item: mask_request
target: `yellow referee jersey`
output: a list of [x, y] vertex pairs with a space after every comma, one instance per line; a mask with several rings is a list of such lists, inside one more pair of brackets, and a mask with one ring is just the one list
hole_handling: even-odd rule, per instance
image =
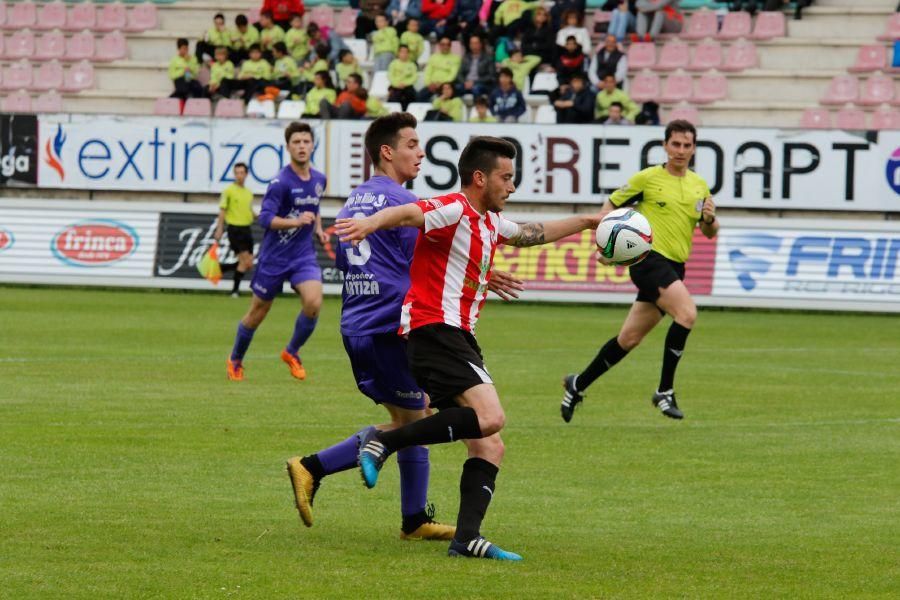
[[237, 226], [248, 226], [252, 224], [254, 220], [254, 215], [252, 209], [253, 194], [250, 190], [233, 183], [224, 189], [220, 197], [220, 209], [225, 210], [225, 224]]
[[653, 231], [653, 250], [676, 262], [686, 262], [690, 254], [694, 230], [701, 217], [703, 202], [710, 194], [709, 187], [702, 177], [689, 169], [683, 177], [672, 176], [663, 165], [657, 165], [643, 170], [632, 176], [626, 185], [614, 192], [609, 198], [610, 202], [617, 207], [632, 203], [636, 204], [635, 208], [647, 218]]

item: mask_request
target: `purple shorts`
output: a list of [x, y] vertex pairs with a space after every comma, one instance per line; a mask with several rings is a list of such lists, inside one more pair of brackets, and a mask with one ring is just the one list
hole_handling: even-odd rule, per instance
[[378, 404], [389, 404], [402, 408], [414, 410], [424, 409], [426, 405], [425, 393], [416, 383], [409, 370], [406, 349], [406, 340], [393, 332], [368, 336], [343, 336], [343, 343], [351, 363], [352, 370], [359, 390]]
[[258, 265], [251, 282], [251, 288], [256, 296], [264, 300], [271, 301], [281, 292], [285, 281], [289, 281], [292, 288], [301, 283], [312, 280], [321, 281], [322, 277], [321, 268], [313, 259], [309, 262], [292, 265], [282, 270], [268, 270]]

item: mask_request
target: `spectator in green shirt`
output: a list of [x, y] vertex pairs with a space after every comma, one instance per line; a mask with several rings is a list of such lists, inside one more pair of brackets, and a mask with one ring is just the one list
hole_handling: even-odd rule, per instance
[[238, 64], [247, 58], [249, 54], [249, 47], [259, 42], [259, 31], [254, 27], [250, 27], [246, 15], [240, 14], [235, 17], [235, 28], [230, 31], [230, 44], [231, 52], [230, 59], [234, 64]]
[[438, 51], [430, 56], [425, 69], [424, 80], [425, 86], [418, 94], [419, 101], [428, 102], [439, 90], [442, 83], [455, 81], [459, 72], [461, 62], [461, 58], [451, 52], [451, 39], [447, 36], [442, 36], [438, 43]]
[[497, 118], [490, 114], [489, 109], [489, 99], [485, 96], [480, 96], [474, 100], [475, 111], [476, 115], [469, 122], [488, 123], [497, 123]]
[[228, 58], [228, 49], [224, 46], [219, 46], [214, 50], [215, 60], [210, 67], [210, 80], [207, 89], [208, 95], [212, 97], [218, 94], [224, 81], [234, 79], [235, 73], [234, 65]]
[[265, 87], [269, 85], [272, 78], [272, 69], [270, 63], [262, 59], [262, 52], [258, 43], [249, 47], [249, 58], [243, 62], [237, 79], [229, 82], [227, 86], [222, 86], [227, 89], [228, 95], [236, 91], [242, 91], [245, 102], [262, 92]]
[[350, 74], [354, 74], [362, 75], [362, 71], [356, 58], [352, 51], [348, 49], [340, 50], [339, 57], [339, 61], [335, 68], [337, 79], [336, 85], [342, 87], [346, 85], [346, 82]]
[[524, 56], [522, 50], [518, 48], [514, 48], [511, 52], [509, 57], [500, 63], [501, 66], [509, 68], [513, 74], [513, 81], [518, 89], [524, 90], [526, 81], [529, 77], [532, 70], [541, 63], [541, 56], [533, 55]]
[[375, 17], [375, 30], [371, 35], [372, 47], [374, 59], [374, 71], [385, 71], [395, 56], [399, 45], [399, 39], [395, 28], [389, 25], [387, 15], [381, 14]]
[[205, 91], [197, 79], [199, 72], [199, 65], [196, 57], [189, 54], [189, 40], [180, 37], [177, 41], [177, 54], [171, 59], [168, 69], [168, 74], [174, 85], [174, 92], [169, 96], [183, 99], [205, 97]]
[[303, 26], [302, 16], [294, 15], [291, 20], [291, 28], [285, 34], [284, 41], [290, 54], [298, 64], [302, 64], [306, 59], [310, 53], [309, 38], [307, 31]]
[[316, 72], [313, 78], [313, 88], [308, 91], [305, 98], [306, 106], [304, 116], [319, 116], [321, 100], [325, 100], [332, 105], [336, 101], [337, 95], [327, 69]]
[[528, 20], [522, 18], [525, 13], [541, 5], [541, 0], [528, 1], [522, 0], [504, 0], [494, 12], [494, 25], [491, 31], [493, 39], [503, 36], [513, 39], [523, 30]]
[[388, 68], [389, 91], [388, 100], [392, 102], [400, 102], [403, 111], [407, 110], [408, 104], [415, 101], [416, 93], [414, 86], [418, 79], [418, 65], [412, 61], [410, 49], [405, 45], [400, 45], [398, 51], [397, 58], [392, 61]]
[[441, 85], [441, 95], [435, 98], [432, 103], [433, 109], [426, 114], [425, 121], [446, 121], [461, 122], [463, 119], [465, 107], [461, 99], [456, 97], [454, 84], [448, 82]]
[[272, 83], [282, 90], [292, 90], [299, 83], [300, 77], [300, 72], [295, 60], [288, 52], [285, 42], [276, 42], [273, 47], [273, 51], [275, 62], [272, 73]]
[[423, 51], [425, 42], [423, 37], [419, 32], [420, 26], [420, 22], [418, 18], [409, 18], [406, 23], [406, 30], [400, 36], [399, 43], [405, 45], [409, 48], [410, 56], [412, 62], [417, 62]]
[[623, 107], [623, 114], [626, 119], [633, 122], [640, 110], [638, 106], [628, 95], [624, 90], [618, 88], [616, 85], [615, 75], [610, 73], [603, 78], [601, 89], [596, 98], [595, 120], [601, 122], [609, 116], [609, 108], [615, 102], [620, 103]]
[[264, 58], [271, 62], [274, 56], [272, 51], [275, 43], [284, 41], [285, 34], [283, 29], [275, 23], [272, 17], [272, 12], [265, 11], [260, 14], [260, 45], [262, 49]]
[[212, 63], [215, 49], [221, 46], [228, 46], [230, 43], [230, 33], [227, 28], [223, 13], [217, 13], [214, 17], [214, 21], [213, 26], [206, 31], [202, 39], [197, 42], [196, 46], [195, 55], [200, 63]]

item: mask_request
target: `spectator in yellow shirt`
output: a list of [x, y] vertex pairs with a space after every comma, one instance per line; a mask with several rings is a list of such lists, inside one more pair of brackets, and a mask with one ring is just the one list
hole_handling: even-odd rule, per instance
[[230, 45], [231, 51], [230, 60], [236, 65], [247, 59], [250, 46], [259, 42], [259, 32], [255, 27], [249, 26], [249, 22], [246, 15], [240, 14], [235, 17], [235, 28], [230, 31]]
[[273, 58], [273, 48], [275, 43], [284, 41], [285, 33], [283, 29], [275, 23], [272, 17], [272, 12], [265, 11], [260, 14], [260, 45], [262, 49], [263, 56], [267, 61], [272, 62]]
[[168, 69], [168, 74], [174, 85], [174, 92], [169, 96], [185, 100], [189, 98], [199, 98], [205, 96], [204, 88], [196, 79], [199, 72], [199, 65], [196, 57], [189, 54], [189, 40], [180, 37], [177, 41], [177, 54], [171, 59]]
[[302, 64], [306, 60], [310, 53], [309, 36], [307, 31], [304, 27], [302, 17], [298, 15], [294, 15], [291, 20], [291, 28], [285, 32], [285, 37], [284, 41], [290, 54], [298, 64]]
[[214, 52], [216, 61], [210, 65], [210, 78], [207, 90], [209, 96], [212, 97], [218, 94], [224, 81], [234, 79], [235, 73], [234, 65], [228, 58], [228, 49], [223, 46], [218, 46]]
[[418, 68], [416, 63], [412, 61], [410, 49], [405, 45], [400, 45], [398, 51], [397, 58], [392, 61], [388, 68], [389, 91], [388, 100], [392, 102], [400, 102], [403, 111], [406, 111], [408, 104], [415, 101], [416, 93], [414, 86], [418, 79]]
[[454, 84], [448, 82], [441, 85], [441, 93], [432, 103], [433, 109], [426, 114], [425, 121], [448, 121], [459, 122], [463, 121], [465, 107], [461, 99], [456, 97]]
[[249, 47], [249, 58], [241, 64], [240, 72], [236, 80], [231, 80], [225, 87], [228, 93], [220, 92], [227, 96], [236, 91], [243, 91], [243, 98], [247, 101], [263, 91], [266, 86], [271, 85], [272, 69], [270, 63], [262, 59], [262, 52], [258, 43]]
[[195, 55], [200, 63], [212, 63], [215, 49], [221, 46], [228, 46], [230, 43], [230, 34], [227, 29], [225, 19], [223, 13], [217, 13], [214, 17], [213, 26], [208, 29], [204, 34], [203, 38], [197, 42], [196, 46]]
[[485, 96], [480, 96], [474, 100], [474, 106], [476, 115], [469, 122], [488, 123], [497, 123], [497, 118], [490, 114], [489, 109], [489, 99]]

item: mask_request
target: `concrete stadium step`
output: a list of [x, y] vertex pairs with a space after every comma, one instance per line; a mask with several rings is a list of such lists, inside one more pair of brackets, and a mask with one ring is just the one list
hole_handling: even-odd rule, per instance
[[806, 70], [819, 69], [845, 69], [853, 64], [858, 50], [861, 45], [874, 43], [874, 38], [856, 38], [832, 39], [798, 38], [783, 38], [757, 44], [761, 69], [788, 69], [801, 67]]
[[[892, 11], [896, 8], [897, 4], [896, 0], [862, 0], [851, 2], [856, 7], [875, 8], [879, 8]], [[823, 7], [846, 9], [848, 4], [847, 0], [816, 0], [814, 7], [817, 8], [825, 8]]]
[[845, 69], [825, 70], [771, 70], [756, 69], [728, 75], [728, 98], [737, 101], [755, 101], [764, 103], [769, 101], [804, 102], [807, 106], [816, 105], [833, 77], [846, 73]]
[[156, 61], [141, 61], [129, 60], [110, 63], [95, 63], [94, 68], [97, 88], [111, 93], [115, 91], [143, 91], [150, 92], [160, 95], [166, 95], [171, 92], [172, 85], [167, 73], [167, 63]]
[[117, 90], [109, 91], [100, 89], [86, 90], [77, 94], [63, 94], [65, 112], [96, 114], [147, 115], [153, 114], [155, 100], [159, 97], [168, 96], [171, 90], [159, 93], [143, 91], [127, 91]]
[[850, 6], [837, 7], [813, 5], [804, 11], [802, 21], [788, 19], [787, 24], [789, 37], [813, 37], [824, 40], [836, 38], [838, 39], [851, 37], [856, 38], [863, 37], [873, 39], [884, 31], [887, 20], [895, 7], [886, 8], [881, 6], [860, 6], [855, 3]]

